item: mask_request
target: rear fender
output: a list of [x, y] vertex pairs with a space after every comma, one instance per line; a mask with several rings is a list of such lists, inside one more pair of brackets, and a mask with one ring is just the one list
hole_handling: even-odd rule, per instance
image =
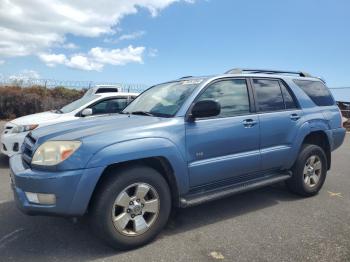
[[311, 120], [304, 123], [300, 128], [292, 146], [291, 156], [290, 156], [289, 160], [286, 164], [285, 169], [290, 169], [293, 165], [295, 162], [297, 158], [303, 143], [306, 136], [313, 132], [321, 131], [325, 133], [328, 137], [328, 141], [331, 141], [330, 137], [331, 133], [330, 132], [329, 127], [326, 121], [320, 119], [318, 120]]

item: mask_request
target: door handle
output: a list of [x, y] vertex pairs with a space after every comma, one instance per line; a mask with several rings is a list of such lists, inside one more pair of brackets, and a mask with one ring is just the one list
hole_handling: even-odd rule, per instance
[[294, 113], [295, 114], [291, 114], [290, 117], [291, 120], [296, 121], [300, 119], [300, 116], [299, 115]]
[[252, 119], [245, 119], [244, 121], [243, 119], [243, 124], [245, 128], [250, 128], [257, 124], [257, 121], [256, 121]]

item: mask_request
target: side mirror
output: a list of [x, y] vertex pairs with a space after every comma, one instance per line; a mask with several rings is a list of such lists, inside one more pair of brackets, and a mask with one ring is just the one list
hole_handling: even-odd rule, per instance
[[211, 100], [202, 100], [204, 101], [199, 101], [194, 105], [192, 109], [191, 116], [193, 119], [198, 118], [203, 118], [216, 116], [220, 114], [221, 110], [221, 106], [218, 102]]
[[85, 108], [81, 113], [82, 118], [83, 117], [90, 116], [93, 114], [93, 110], [90, 108]]

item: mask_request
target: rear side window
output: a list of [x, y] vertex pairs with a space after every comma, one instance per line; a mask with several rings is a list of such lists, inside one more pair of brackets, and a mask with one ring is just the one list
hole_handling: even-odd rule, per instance
[[310, 98], [316, 105], [321, 106], [330, 106], [335, 104], [335, 102], [326, 86], [321, 82], [320, 81], [300, 80], [294, 80], [295, 84], [297, 84]]
[[280, 82], [276, 80], [264, 79], [253, 79], [253, 82], [257, 98], [258, 104], [258, 110], [262, 112], [275, 111], [284, 110], [285, 108], [284, 102], [279, 83]]
[[284, 82], [280, 82], [281, 85], [281, 89], [286, 109], [292, 109], [297, 108], [297, 105], [292, 95], [286, 86], [286, 85], [282, 83]]

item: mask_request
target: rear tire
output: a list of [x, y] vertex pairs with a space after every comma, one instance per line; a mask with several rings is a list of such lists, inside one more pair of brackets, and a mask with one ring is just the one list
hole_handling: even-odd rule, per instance
[[99, 236], [115, 249], [124, 250], [135, 248], [146, 244], [153, 240], [160, 232], [167, 223], [171, 209], [171, 196], [168, 184], [161, 174], [152, 168], [141, 166], [136, 166], [113, 171], [107, 174], [107, 177], [98, 188], [91, 207], [90, 221], [95, 233]]
[[289, 190], [292, 192], [302, 196], [308, 197], [316, 195], [320, 190], [324, 184], [327, 172], [327, 160], [326, 155], [323, 149], [317, 145], [305, 144], [302, 148], [296, 161], [292, 169], [293, 176], [285, 182]]

